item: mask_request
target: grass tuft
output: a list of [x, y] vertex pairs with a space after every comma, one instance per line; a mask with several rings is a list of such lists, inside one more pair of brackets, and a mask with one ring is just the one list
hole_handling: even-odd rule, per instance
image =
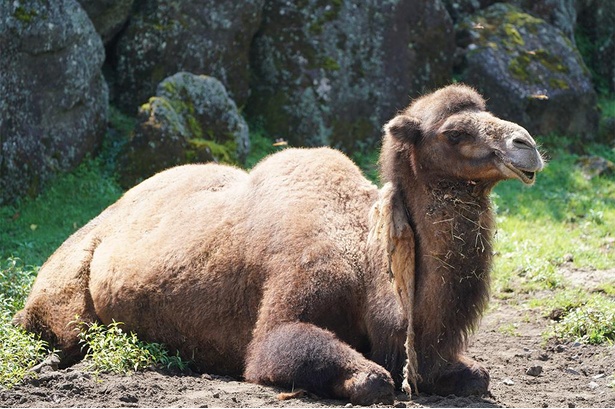
[[43, 341], [32, 334], [26, 332], [22, 329], [11, 324], [12, 315], [6, 310], [0, 311], [0, 387], [9, 388], [21, 382], [28, 374], [30, 368], [43, 360], [49, 353], [48, 345]]
[[9, 388], [20, 382], [28, 373], [29, 368], [43, 360], [49, 353], [47, 344], [33, 335], [11, 324], [14, 313], [22, 308], [38, 268], [31, 266], [25, 266], [18, 258], [8, 258], [0, 269], [0, 386]]
[[567, 306], [564, 310], [558, 312], [557, 321], [555, 322], [551, 331], [547, 332], [547, 335], [566, 341], [573, 341], [590, 344], [601, 344], [605, 343], [612, 344], [615, 340], [615, 303], [612, 298], [604, 296], [600, 294], [592, 294], [583, 302], [577, 302]]
[[78, 323], [83, 330], [79, 333], [81, 345], [87, 352], [84, 359], [88, 364], [88, 369], [96, 373], [109, 373], [126, 374], [154, 367], [162, 367], [168, 369], [176, 369], [182, 371], [188, 368], [189, 363], [181, 359], [178, 354], [171, 356], [165, 346], [158, 343], [147, 343], [139, 340], [134, 332], [127, 333], [121, 327], [123, 323], [114, 321], [107, 326], [97, 323]]

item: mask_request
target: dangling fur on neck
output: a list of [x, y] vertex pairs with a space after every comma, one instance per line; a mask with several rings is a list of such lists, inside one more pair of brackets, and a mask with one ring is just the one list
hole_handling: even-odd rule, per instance
[[375, 254], [382, 257], [381, 263], [376, 263], [372, 265], [385, 265], [408, 323], [405, 347], [407, 359], [404, 369], [404, 378], [402, 387], [409, 396], [413, 388], [418, 393], [417, 383], [419, 380], [417, 356], [414, 346], [413, 308], [414, 304], [415, 280], [415, 246], [414, 235], [408, 222], [407, 211], [399, 194], [391, 183], [387, 183], [380, 191], [378, 199], [371, 209], [369, 217], [370, 223], [370, 229], [368, 239], [368, 247], [372, 249], [377, 248]]

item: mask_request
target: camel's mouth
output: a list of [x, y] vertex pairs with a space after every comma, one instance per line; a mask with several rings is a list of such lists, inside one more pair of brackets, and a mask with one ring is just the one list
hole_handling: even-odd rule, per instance
[[524, 170], [516, 167], [510, 163], [504, 162], [504, 164], [509, 170], [513, 172], [517, 179], [521, 180], [524, 184], [531, 185], [535, 183], [536, 177], [536, 172], [532, 171]]
[[535, 179], [536, 173], [534, 172], [521, 171], [521, 174], [525, 177], [521, 178], [521, 179], [524, 183], [530, 185], [534, 183], [535, 181]]
[[537, 172], [541, 171], [543, 167], [543, 163], [540, 157], [532, 163], [525, 163], [526, 162], [532, 162], [527, 160], [523, 162], [524, 164], [515, 164], [500, 152], [496, 152], [496, 155], [499, 159], [498, 163], [502, 164], [498, 166], [503, 174], [510, 178], [515, 178], [527, 185], [531, 185], [535, 183]]

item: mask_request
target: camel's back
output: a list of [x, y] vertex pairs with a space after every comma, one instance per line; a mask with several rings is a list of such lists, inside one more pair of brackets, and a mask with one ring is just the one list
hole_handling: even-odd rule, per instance
[[[103, 242], [96, 248], [99, 259], [106, 250], [112, 258], [126, 265], [136, 265], [141, 272], [151, 258], [170, 257], [181, 263], [189, 263], [199, 249], [223, 247], [228, 250], [231, 244], [251, 246], [277, 239], [284, 241], [286, 247], [295, 239], [303, 247], [307, 246], [306, 237], [315, 233], [335, 235], [338, 240], [345, 233], [362, 234], [367, 232], [366, 222], [369, 208], [377, 195], [377, 188], [364, 177], [356, 165], [341, 152], [327, 148], [312, 149], [288, 149], [265, 158], [248, 174], [239, 169], [214, 164], [182, 166], [165, 171], [143, 182], [129, 191], [114, 205], [99, 217], [107, 220], [99, 223], [98, 235]], [[252, 252], [258, 258], [262, 258], [260, 253]], [[223, 242], [229, 237], [234, 237], [232, 241]], [[269, 247], [261, 250], [271, 252]]]
[[[313, 222], [329, 225], [333, 228], [343, 227], [355, 218], [367, 217], [369, 208], [377, 196], [377, 188], [363, 176], [359, 168], [346, 156], [340, 152], [329, 148], [314, 148], [310, 149], [288, 149], [267, 158], [257, 165], [250, 173], [245, 190], [248, 194], [245, 204], [258, 209], [265, 208], [274, 213], [270, 216], [254, 214], [252, 216], [281, 220], [312, 218]], [[252, 199], [258, 199], [260, 204], [253, 203]]]
[[368, 228], [367, 223], [369, 209], [376, 199], [378, 193], [376, 187], [364, 177], [359, 169], [350, 159], [340, 152], [329, 148], [311, 149], [289, 149], [268, 157], [251, 171], [245, 188], [246, 196], [242, 201], [242, 211], [250, 221], [251, 230], [245, 234], [252, 234], [253, 241], [267, 244], [261, 249], [270, 253], [279, 252], [286, 253], [289, 258], [294, 253], [297, 257], [308, 252], [333, 254], [351, 252], [354, 258], [364, 250], [360, 247], [365, 243]]

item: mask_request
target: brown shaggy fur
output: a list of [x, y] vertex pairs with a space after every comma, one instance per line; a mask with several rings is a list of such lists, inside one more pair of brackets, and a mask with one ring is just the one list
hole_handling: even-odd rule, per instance
[[514, 177], [530, 184], [543, 163], [530, 136], [521, 127], [498, 119], [484, 111], [484, 101], [472, 88], [452, 85], [418, 100], [386, 126], [381, 161], [384, 187], [379, 191], [345, 155], [330, 149], [289, 149], [266, 158], [249, 173], [235, 168], [213, 164], [183, 166], [167, 170], [141, 183], [67, 240], [42, 267], [24, 309], [16, 315], [15, 322], [39, 334], [63, 351], [67, 361], [79, 358], [78, 338], [73, 326], [76, 314], [84, 321], [120, 322], [146, 340], [162, 342], [194, 362], [199, 370], [246, 377], [247, 381], [305, 389], [324, 396], [349, 399], [358, 404], [393, 401], [394, 383], [418, 384], [422, 390], [440, 393], [481, 393], [487, 390], [488, 374], [481, 366], [460, 355], [469, 331], [475, 327], [486, 303], [493, 223], [487, 194], [497, 181]]

